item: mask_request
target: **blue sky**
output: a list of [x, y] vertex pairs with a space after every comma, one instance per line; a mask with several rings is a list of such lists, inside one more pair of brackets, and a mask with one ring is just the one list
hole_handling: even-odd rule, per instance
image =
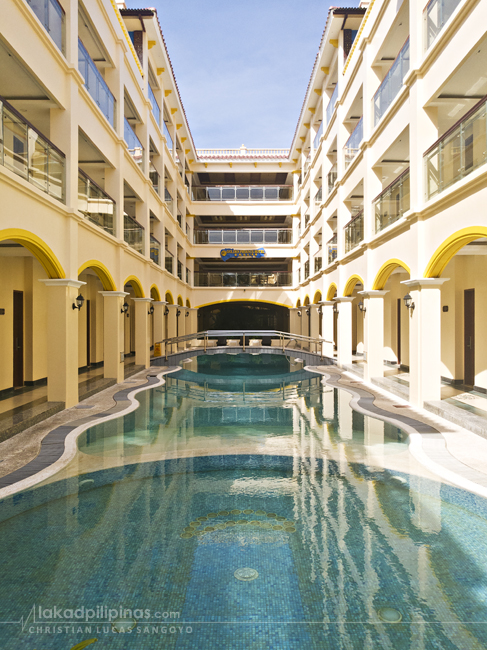
[[[290, 147], [330, 4], [336, 6], [341, 3], [323, 0], [150, 0], [146, 4], [157, 9], [196, 147], [201, 148], [239, 147], [242, 143], [249, 147]], [[142, 0], [127, 0], [128, 9], [146, 6]]]

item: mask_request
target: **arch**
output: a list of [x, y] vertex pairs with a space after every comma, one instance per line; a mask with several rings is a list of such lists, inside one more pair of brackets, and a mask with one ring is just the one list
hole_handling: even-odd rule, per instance
[[186, 306], [187, 308], [191, 308], [191, 303], [189, 299], [186, 299]]
[[50, 279], [62, 279], [66, 277], [65, 273], [59, 261], [49, 246], [41, 239], [36, 235], [26, 230], [15, 228], [0, 230], [0, 241], [11, 240], [23, 246], [33, 254], [43, 267]]
[[469, 243], [479, 238], [487, 238], [487, 227], [483, 226], [474, 226], [459, 230], [445, 240], [436, 250], [429, 262], [424, 273], [424, 278], [429, 278], [440, 277], [449, 262], [459, 250]]
[[[285, 307], [288, 309], [292, 309], [292, 306], [277, 302], [268, 300], [260, 299], [245, 298], [245, 302], [255, 302], [271, 304], [280, 306]], [[222, 304], [230, 302], [242, 302], [242, 299], [230, 299], [228, 300], [223, 300], [215, 301], [198, 305], [197, 309], [204, 307], [218, 304]]]
[[348, 279], [348, 280], [345, 286], [345, 288], [343, 294], [344, 297], [350, 297], [352, 294], [356, 284], [360, 282], [365, 289], [364, 281], [359, 275], [355, 274]]
[[301, 306], [301, 301], [298, 297], [298, 299], [296, 303], [296, 308], [300, 308]]
[[332, 282], [329, 287], [326, 296], [326, 300], [329, 301], [333, 300], [334, 297], [337, 292], [337, 285], [333, 282]]
[[405, 263], [400, 260], [396, 258], [392, 258], [383, 264], [379, 270], [375, 278], [372, 288], [374, 290], [380, 290], [384, 289], [387, 281], [394, 270], [399, 267], [403, 268], [410, 275], [410, 269]]
[[184, 306], [184, 302], [182, 296], [178, 294], [177, 301], [178, 306]]
[[161, 301], [161, 295], [159, 290], [156, 284], [152, 284], [154, 285], [151, 285], [150, 290], [151, 298], [155, 301]]
[[322, 299], [322, 295], [321, 291], [317, 290], [315, 293], [313, 300], [313, 304], [318, 304]]
[[144, 298], [145, 296], [142, 286], [140, 282], [136, 276], [130, 275], [124, 282], [124, 288], [126, 284], [131, 284], [135, 294], [135, 297], [140, 298]]
[[117, 291], [116, 285], [111, 274], [106, 266], [100, 262], [96, 260], [89, 260], [83, 264], [78, 270], [78, 278], [83, 271], [89, 268], [93, 269], [100, 280], [102, 284], [104, 291]]
[[303, 304], [303, 306], [306, 306], [310, 304], [310, 300], [309, 295], [306, 294]]
[[170, 291], [166, 291], [165, 296], [165, 300], [168, 304], [172, 305], [174, 304], [174, 300], [172, 295]]

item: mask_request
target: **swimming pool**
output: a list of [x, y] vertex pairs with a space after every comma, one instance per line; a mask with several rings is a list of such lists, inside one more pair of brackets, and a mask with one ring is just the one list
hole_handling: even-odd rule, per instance
[[301, 363], [249, 355], [209, 355], [185, 364], [185, 369], [167, 377], [165, 385], [137, 394], [141, 407], [126, 416], [93, 426], [78, 438], [79, 452], [65, 471], [33, 489], [12, 496], [0, 502], [0, 643], [5, 649], [61, 650], [97, 638], [89, 647], [130, 650], [161, 648], [357, 648], [426, 649], [485, 648], [487, 644], [486, 616], [487, 586], [487, 510], [484, 499], [435, 480], [410, 457], [405, 435], [396, 427], [351, 410], [349, 394], [323, 384], [321, 376], [304, 370]]

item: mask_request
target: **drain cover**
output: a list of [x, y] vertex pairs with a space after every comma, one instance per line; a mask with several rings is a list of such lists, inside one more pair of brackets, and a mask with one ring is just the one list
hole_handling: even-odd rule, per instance
[[259, 574], [255, 569], [249, 568], [242, 568], [235, 571], [234, 574], [235, 578], [242, 581], [249, 581], [253, 580], [257, 578]]
[[132, 618], [119, 618], [112, 621], [111, 624], [113, 632], [118, 633], [122, 633], [129, 632], [134, 629], [137, 624], [136, 619]]
[[394, 608], [390, 607], [385, 607], [378, 610], [378, 614], [381, 620], [385, 622], [392, 623], [399, 623], [402, 619], [402, 615], [399, 611]]

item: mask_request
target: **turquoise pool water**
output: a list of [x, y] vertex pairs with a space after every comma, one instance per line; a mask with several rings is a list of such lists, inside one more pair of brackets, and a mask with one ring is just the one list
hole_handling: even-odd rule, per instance
[[[349, 410], [349, 396], [322, 384], [321, 376], [305, 372], [299, 363], [275, 366], [259, 357], [223, 355], [217, 360], [208, 357], [167, 378], [166, 385], [139, 394], [140, 408], [125, 417], [95, 426], [79, 437], [79, 452], [65, 476], [0, 502], [0, 647], [9, 650], [68, 650], [86, 640], [94, 649], [141, 650], [156, 648], [291, 649], [467, 649], [487, 647], [487, 509], [483, 499], [427, 478], [411, 458], [400, 430]], [[234, 577], [238, 569], [252, 569], [250, 581]]]

